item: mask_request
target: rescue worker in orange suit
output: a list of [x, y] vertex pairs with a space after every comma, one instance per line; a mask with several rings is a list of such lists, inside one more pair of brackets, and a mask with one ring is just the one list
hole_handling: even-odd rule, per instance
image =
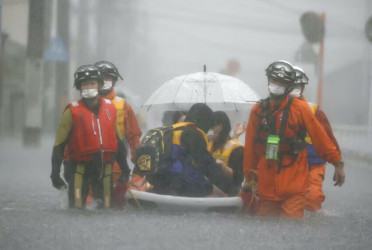
[[[290, 63], [283, 61], [276, 61], [268, 66], [266, 70], [270, 95], [267, 99], [261, 101], [252, 108], [249, 119], [246, 134], [243, 169], [245, 176], [245, 181], [241, 195], [243, 202], [243, 210], [260, 215], [301, 218], [307, 203], [305, 195], [309, 185], [307, 155], [305, 137], [307, 132], [312, 140], [314, 146], [320, 157], [335, 166], [334, 178], [335, 185], [340, 186], [344, 183], [345, 175], [343, 170], [344, 164], [336, 147], [329, 138], [321, 125], [317, 120], [306, 103], [293, 97], [289, 97], [289, 93], [293, 90], [295, 79], [295, 71]], [[253, 210], [251, 200], [258, 194], [259, 201]]]
[[82, 98], [78, 101], [74, 101], [67, 106], [62, 116], [57, 132], [52, 154], [52, 169], [51, 178], [53, 186], [58, 189], [60, 189], [67, 186], [60, 176], [60, 168], [64, 156], [65, 146], [68, 147], [69, 166], [64, 169], [69, 172], [64, 174], [68, 185], [69, 207], [84, 208], [88, 193], [91, 188], [94, 197], [98, 203], [98, 207], [108, 208], [111, 207], [112, 190], [112, 165], [114, 161], [118, 162], [121, 169], [122, 173], [118, 181], [125, 184], [128, 180], [130, 171], [126, 159], [126, 149], [122, 142], [118, 124], [116, 118], [116, 111], [115, 107], [110, 100], [101, 99], [98, 95], [98, 90], [103, 84], [103, 79], [98, 68], [92, 65], [84, 65], [77, 69], [74, 75], [75, 80], [74, 85], [80, 92]]
[[[140, 143], [140, 139], [142, 132], [138, 124], [136, 117], [132, 108], [130, 104], [125, 99], [115, 95], [115, 91], [114, 88], [119, 78], [123, 81], [123, 79], [115, 65], [113, 63], [106, 61], [100, 61], [93, 64], [98, 67], [104, 79], [104, 83], [103, 87], [99, 91], [99, 95], [104, 98], [112, 101], [115, 106], [117, 110], [117, 119], [122, 137], [125, 138], [129, 145], [131, 153], [131, 159], [133, 163], [136, 148]], [[114, 178], [114, 184], [121, 173], [119, 166], [115, 163], [113, 172]]]
[[222, 182], [218, 185], [223, 192], [230, 196], [236, 196], [241, 188], [241, 185], [244, 179], [243, 168], [243, 146], [236, 138], [229, 136], [231, 129], [231, 124], [229, 118], [225, 112], [221, 111], [215, 111], [214, 114], [214, 124], [213, 128], [209, 131], [207, 135], [208, 139], [208, 150], [216, 160], [217, 163], [221, 165], [222, 169], [227, 177], [227, 181]]
[[[322, 186], [325, 174], [325, 161], [319, 157], [312, 143], [311, 138], [307, 135], [305, 139], [307, 146], [307, 157], [309, 168], [309, 178], [310, 186], [309, 191], [305, 194], [308, 202], [306, 209], [312, 211], [317, 211], [321, 209], [321, 203], [325, 200], [325, 196], [322, 190]], [[294, 88], [291, 93], [291, 95], [298, 98], [303, 101], [307, 102], [311, 110], [326, 132], [328, 136], [332, 141], [336, 147], [338, 152], [341, 153], [338, 143], [334, 135], [330, 124], [324, 112], [320, 109], [318, 105], [307, 101], [303, 95], [304, 89], [309, 80], [307, 76], [303, 70], [299, 67], [294, 66], [296, 74], [296, 80]]]

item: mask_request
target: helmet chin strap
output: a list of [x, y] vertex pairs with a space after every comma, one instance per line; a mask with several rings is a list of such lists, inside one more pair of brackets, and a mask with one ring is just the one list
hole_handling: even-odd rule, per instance
[[303, 85], [301, 89], [301, 93], [300, 96], [302, 97], [305, 89], [305, 85]]
[[284, 94], [286, 95], [290, 94], [293, 90], [294, 89], [294, 85], [292, 85], [286, 89]]

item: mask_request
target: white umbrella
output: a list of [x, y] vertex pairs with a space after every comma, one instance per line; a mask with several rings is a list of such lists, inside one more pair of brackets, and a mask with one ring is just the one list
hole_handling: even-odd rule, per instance
[[170, 110], [188, 110], [194, 103], [205, 103], [213, 109], [216, 110], [236, 110], [249, 108], [260, 99], [257, 93], [250, 88], [247, 84], [240, 80], [230, 76], [212, 72], [200, 72], [176, 77], [160, 86], [148, 99], [143, 106], [149, 109], [154, 106]]

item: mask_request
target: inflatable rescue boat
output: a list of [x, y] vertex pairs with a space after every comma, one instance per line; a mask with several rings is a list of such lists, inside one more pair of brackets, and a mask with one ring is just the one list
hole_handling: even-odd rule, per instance
[[154, 208], [162, 210], [188, 211], [192, 210], [207, 211], [237, 211], [241, 209], [242, 203], [242, 199], [239, 197], [187, 197], [168, 195], [158, 194], [144, 191], [132, 190], [129, 189], [126, 193], [125, 196], [127, 203], [138, 208], [143, 209], [154, 209]]

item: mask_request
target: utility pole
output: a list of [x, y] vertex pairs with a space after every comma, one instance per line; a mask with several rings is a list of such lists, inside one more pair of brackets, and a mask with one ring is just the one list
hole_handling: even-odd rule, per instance
[[[1, 23], [2, 17], [2, 0], [0, 0], [0, 116], [2, 119], [3, 115], [3, 90], [4, 72], [4, 64], [5, 66], [4, 59], [4, 48], [2, 30], [2, 21]], [[0, 121], [0, 137], [2, 136], [3, 126], [3, 122]]]
[[68, 77], [68, 70], [67, 66], [68, 62], [68, 53], [64, 44], [68, 44], [68, 28], [68, 10], [69, 6], [68, 1], [49, 0], [48, 12], [50, 12], [49, 25], [48, 29], [50, 33], [48, 37], [48, 44], [45, 49], [43, 58], [45, 62], [45, 78], [46, 78], [44, 86], [43, 105], [44, 110], [43, 115], [43, 128], [47, 129], [47, 132], [51, 132], [54, 133], [56, 129], [64, 108], [68, 102], [67, 86], [69, 78]]
[[[0, 118], [1, 116], [2, 101], [3, 85], [3, 49], [3, 40], [2, 33], [2, 21], [1, 23], [2, 17], [2, 0], [0, 0]], [[0, 129], [0, 135], [1, 133], [1, 127]]]
[[89, 0], [80, 0], [79, 3], [79, 13], [87, 13], [85, 14], [79, 14], [78, 19], [79, 19], [78, 28], [79, 26], [78, 38], [78, 42], [77, 49], [78, 47], [77, 56], [78, 56], [77, 65], [89, 64], [87, 63], [90, 62], [89, 43], [89, 28], [90, 24], [88, 18], [90, 14], [90, 6]]
[[[310, 11], [301, 14], [300, 22], [302, 31], [307, 43], [312, 46], [316, 46], [319, 45], [319, 53], [307, 54], [308, 59], [313, 63], [315, 67], [315, 71], [317, 72], [318, 76], [318, 82], [316, 94], [317, 104], [321, 106], [322, 100], [322, 95], [324, 68], [324, 57], [325, 23], [325, 13], [320, 13], [320, 14]], [[300, 57], [303, 55], [299, 53]]]
[[[320, 107], [322, 104], [323, 85], [324, 77], [324, 36], [323, 36], [320, 42], [318, 61], [318, 65], [319, 69], [318, 68], [319, 75], [318, 79], [317, 92], [317, 103]], [[320, 14], [320, 17], [323, 21], [324, 24], [326, 16], [324, 12]]]
[[372, 136], [372, 46], [370, 45], [369, 44], [368, 53], [368, 78], [367, 78], [369, 82], [369, 99], [368, 118], [368, 134], [370, 139], [369, 138], [369, 142], [370, 140]]
[[54, 116], [56, 112], [56, 93], [57, 95], [56, 86], [56, 70], [55, 51], [59, 49], [55, 45], [55, 40], [57, 37], [57, 22], [58, 16], [57, 11], [58, 9], [57, 0], [49, 0], [46, 4], [45, 8], [48, 15], [46, 22], [47, 24], [45, 37], [47, 38], [44, 52], [43, 56], [44, 62], [44, 79], [42, 97], [42, 130], [45, 132], [50, 132], [55, 131], [55, 126], [56, 120]]
[[368, 118], [368, 127], [370, 132], [372, 132], [372, 45], [371, 47], [372, 39], [372, 15], [367, 21], [366, 25], [365, 26], [365, 34], [367, 39], [369, 43], [367, 48], [368, 50], [368, 71], [369, 91], [369, 104], [368, 113], [369, 111]]
[[[73, 88], [72, 84], [70, 80], [72, 76], [69, 71], [69, 58], [68, 54], [69, 50], [69, 35], [70, 31], [69, 27], [70, 13], [70, 1], [58, 1], [58, 6], [57, 10], [58, 14], [57, 25], [57, 33], [63, 43], [65, 47], [67, 61], [57, 61], [56, 63], [57, 67], [56, 72], [56, 81], [55, 92], [56, 90], [55, 98], [55, 121], [59, 121], [62, 113], [65, 107], [69, 102], [69, 92], [70, 88]], [[57, 128], [58, 123], [55, 123], [55, 128]]]
[[26, 70], [25, 93], [25, 115], [26, 113], [25, 122], [25, 126], [23, 132], [23, 144], [26, 146], [39, 146], [40, 144], [42, 120], [42, 97], [43, 73], [44, 63], [43, 65], [44, 39], [45, 7], [45, 0], [29, 0], [28, 42], [27, 47]]

